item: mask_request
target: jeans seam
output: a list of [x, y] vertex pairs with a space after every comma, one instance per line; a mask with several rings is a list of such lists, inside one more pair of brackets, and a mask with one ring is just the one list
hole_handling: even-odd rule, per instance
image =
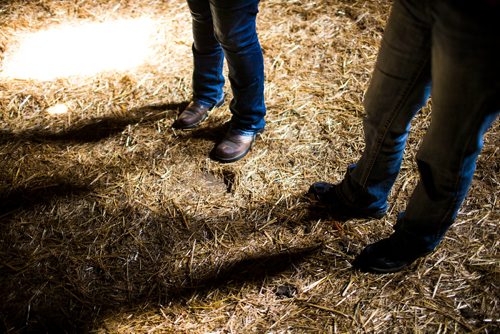
[[422, 74], [425, 67], [426, 67], [430, 60], [426, 58], [419, 67], [418, 70], [405, 90], [403, 96], [393, 109], [394, 111], [384, 127], [384, 131], [382, 135], [377, 137], [376, 145], [374, 149], [375, 153], [369, 161], [368, 161], [366, 170], [363, 176], [361, 184], [362, 187], [366, 187], [367, 182], [370, 174], [373, 169], [376, 160], [380, 153], [381, 148], [385, 138], [386, 138], [390, 126], [401, 112], [403, 105], [407, 101], [409, 93], [412, 92], [414, 86], [417, 80]]
[[[468, 140], [464, 150], [462, 150], [460, 157], [459, 163], [461, 166], [460, 170], [457, 174], [453, 187], [453, 198], [450, 202], [442, 218], [439, 223], [439, 229], [441, 229], [442, 225], [445, 224], [448, 218], [454, 211], [454, 207], [457, 202], [458, 190], [458, 186], [461, 182], [460, 181], [463, 177], [465, 165], [464, 164], [464, 159], [467, 148], [471, 145], [471, 141], [475, 139], [474, 136], [470, 136]], [[475, 120], [473, 129], [480, 128], [482, 118], [478, 117]]]
[[[223, 66], [225, 55], [223, 51], [219, 61], [218, 68], [219, 70], [220, 68], [219, 77], [220, 81], [224, 81]], [[223, 95], [224, 88], [222, 88], [222, 89], [222, 97], [224, 94]], [[220, 46], [220, 43], [219, 44]]]

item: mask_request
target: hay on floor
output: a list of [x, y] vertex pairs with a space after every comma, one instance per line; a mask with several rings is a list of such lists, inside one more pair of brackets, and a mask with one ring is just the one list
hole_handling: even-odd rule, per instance
[[391, 1], [323, 0], [300, 1], [262, 0], [257, 24], [265, 58], [267, 118], [267, 129], [248, 157], [234, 164], [222, 165], [209, 159], [207, 154], [222, 135], [230, 115], [227, 104], [215, 111], [199, 129], [187, 132], [173, 130], [170, 125], [190, 97], [192, 61], [189, 10], [184, 0], [158, 1], [0, 1], [0, 61], [4, 61], [18, 45], [23, 34], [66, 25], [147, 18], [156, 25], [148, 60], [138, 68], [44, 81], [0, 78], [0, 300], [0, 329], [12, 333], [22, 332], [201, 333], [439, 333], [460, 332], [493, 333], [499, 329], [499, 212], [497, 203], [499, 160], [498, 122], [488, 133], [472, 187], [456, 222], [437, 251], [402, 273], [380, 276], [352, 271], [350, 262], [365, 245], [390, 234], [398, 212], [402, 210], [418, 179], [414, 156], [430, 120], [430, 105], [415, 119], [400, 177], [391, 195], [389, 215], [381, 220], [352, 220], [344, 223], [311, 213], [303, 194], [312, 182], [322, 180], [337, 182], [362, 151], [363, 94], [367, 87]]

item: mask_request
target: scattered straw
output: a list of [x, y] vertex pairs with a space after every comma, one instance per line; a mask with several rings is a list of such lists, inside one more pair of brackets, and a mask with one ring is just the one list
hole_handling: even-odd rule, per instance
[[415, 120], [400, 175], [390, 199], [391, 207], [388, 217], [380, 220], [354, 220], [343, 223], [310, 212], [302, 196], [311, 183], [318, 180], [339, 181], [349, 163], [356, 161], [362, 151], [362, 102], [390, 6], [389, 0], [360, 1], [334, 0], [262, 0], [257, 23], [266, 65], [267, 128], [248, 158], [225, 166], [210, 160], [207, 155], [224, 130], [224, 124], [229, 118], [228, 103], [216, 110], [199, 129], [187, 132], [171, 130], [172, 122], [191, 95], [191, 33], [189, 11], [185, 0], [113, 1], [0, 1], [0, 62], [17, 44], [19, 34], [69, 24], [147, 18], [157, 22], [151, 56], [141, 66], [117, 72], [103, 72], [90, 76], [63, 77], [52, 81], [0, 79], [0, 196], [0, 327], [3, 332], [232, 333], [400, 333], [499, 332], [499, 213], [497, 201], [499, 166], [498, 124], [488, 133], [471, 190], [457, 221], [438, 250], [403, 273], [380, 276], [353, 271], [349, 263], [365, 245], [391, 233], [392, 226], [418, 179], [414, 156], [430, 118], [430, 105]]

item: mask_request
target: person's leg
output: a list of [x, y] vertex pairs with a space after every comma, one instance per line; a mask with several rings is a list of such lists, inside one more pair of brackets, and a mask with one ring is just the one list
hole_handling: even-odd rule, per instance
[[192, 16], [192, 26], [194, 42], [192, 46], [194, 65], [192, 80], [193, 95], [192, 100], [171, 126], [177, 129], [191, 129], [196, 127], [208, 117], [208, 113], [214, 108], [221, 106], [224, 100], [223, 85], [224, 87], [223, 65], [224, 55], [221, 47], [215, 37], [212, 17], [209, 0], [187, 0]]
[[224, 84], [223, 67], [224, 56], [222, 48], [215, 37], [213, 21], [210, 6], [209, 0], [187, 0], [191, 12], [193, 36], [194, 41], [192, 48], [194, 63], [194, 67], [192, 80], [193, 94], [193, 100], [205, 106], [213, 106], [220, 102], [223, 97], [223, 88]]
[[356, 261], [367, 270], [386, 272], [400, 270], [415, 259], [432, 251], [442, 239], [446, 231], [453, 222], [469, 188], [483, 141], [483, 135], [496, 118], [500, 109], [500, 65], [497, 58], [500, 51], [500, 29], [498, 25], [500, 18], [500, 5], [490, 7], [479, 3], [469, 4], [448, 0], [434, 1], [430, 7], [434, 20], [432, 35], [433, 44], [432, 49], [432, 116], [431, 123], [417, 154], [417, 162], [420, 174], [420, 180], [409, 201], [405, 212], [401, 216], [395, 227], [395, 233], [389, 238], [367, 247]]
[[333, 210], [345, 211], [345, 216], [361, 216], [380, 217], [385, 213], [387, 206], [387, 197], [400, 169], [402, 158], [412, 119], [425, 103], [430, 92], [430, 48], [431, 24], [425, 13], [426, 1], [396, 0], [394, 4], [386, 27], [378, 57], [369, 88], [366, 94], [364, 104], [367, 115], [364, 120], [365, 148], [361, 158], [356, 165], [351, 166], [340, 186], [321, 182], [311, 185], [310, 192], [320, 201], [330, 205]]
[[420, 180], [407, 206], [406, 211], [397, 228], [422, 238], [427, 250], [433, 250], [454, 220], [470, 186], [476, 165], [476, 161], [483, 144], [483, 136], [495, 119], [500, 109], [500, 65], [498, 59], [500, 51], [500, 29], [498, 25], [500, 18], [500, 4], [496, 6], [497, 15], [491, 15], [495, 9], [485, 9], [484, 14], [474, 13], [478, 4], [461, 7], [455, 5], [450, 1], [440, 1], [435, 4], [436, 23], [433, 32], [432, 64], [433, 62], [432, 117], [430, 125], [417, 154], [417, 159], [420, 175]]
[[210, 0], [216, 37], [223, 49], [229, 67], [229, 78], [233, 94], [233, 99], [230, 105], [230, 109], [232, 113], [231, 126], [244, 133], [253, 134], [262, 130], [265, 125], [264, 117], [266, 113], [264, 98], [264, 69], [262, 52], [256, 31], [256, 16], [258, 12], [258, 0]]
[[216, 37], [223, 49], [229, 67], [229, 78], [233, 94], [233, 98], [230, 104], [230, 109], [232, 113], [229, 130], [221, 141], [216, 145], [211, 153], [213, 159], [223, 162], [232, 162], [243, 158], [250, 150], [257, 134], [263, 131], [265, 124], [266, 107], [264, 101], [264, 69], [262, 52], [256, 31], [256, 16], [258, 12], [259, 0], [210, 0], [215, 33]]

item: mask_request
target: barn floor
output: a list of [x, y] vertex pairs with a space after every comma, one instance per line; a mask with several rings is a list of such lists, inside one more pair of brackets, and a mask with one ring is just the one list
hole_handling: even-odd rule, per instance
[[[402, 273], [377, 275], [353, 271], [350, 263], [365, 245], [390, 234], [394, 223], [416, 183], [415, 153], [431, 118], [431, 104], [415, 118], [401, 173], [391, 195], [389, 215], [379, 220], [355, 219], [343, 223], [314, 210], [303, 196], [312, 181], [340, 181], [348, 164], [355, 162], [363, 150], [362, 103], [391, 2], [387, 0], [262, 0], [257, 25], [264, 53], [266, 73], [267, 128], [248, 157], [234, 164], [220, 164], [209, 159], [207, 154], [223, 133], [229, 116], [230, 89], [226, 102], [198, 129], [185, 132], [172, 130], [171, 123], [190, 97], [192, 63], [190, 16], [184, 0], [125, 0], [5, 1], [0, 2], [0, 71], [12, 73], [0, 77], [0, 331], [7, 333], [77, 332], [118, 333], [500, 333], [500, 264], [498, 195], [500, 162], [498, 121], [487, 135], [473, 184], [457, 220], [437, 250]], [[47, 41], [29, 54], [37, 65], [29, 71], [29, 61], [14, 67], [14, 55], [27, 35], [39, 31], [118, 21], [147, 24], [148, 50], [139, 66], [91, 72], [90, 63], [75, 66], [89, 73], [52, 73], [63, 69], [62, 60], [75, 60], [67, 46], [100, 60], [125, 45], [109, 66], [142, 49], [133, 28], [124, 42], [106, 50], [106, 42], [96, 49], [73, 33], [68, 40]], [[109, 43], [119, 37], [110, 34]]]

